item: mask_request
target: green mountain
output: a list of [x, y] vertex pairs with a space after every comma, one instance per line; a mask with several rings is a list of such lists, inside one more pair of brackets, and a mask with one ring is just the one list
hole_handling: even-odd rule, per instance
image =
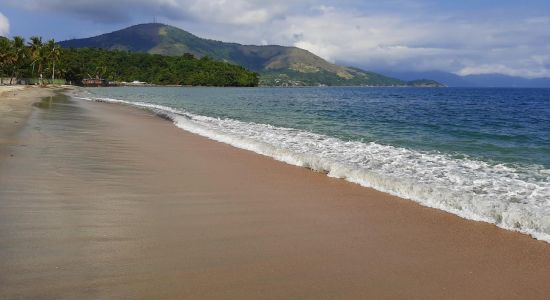
[[[172, 56], [180, 56], [185, 53], [189, 53], [199, 57], [207, 56], [213, 59], [237, 64], [259, 73], [261, 85], [293, 86], [308, 85], [362, 85], [385, 86], [393, 85], [402, 86], [416, 86], [415, 82], [411, 83], [379, 74], [333, 64], [306, 50], [295, 47], [289, 47], [273, 45], [264, 46], [244, 45], [200, 38], [188, 32], [172, 26], [157, 23], [136, 25], [122, 30], [89, 38], [68, 40], [58, 43], [65, 48], [99, 48], [113, 50], [124, 50], [134, 52], [144, 52]], [[431, 82], [435, 86], [441, 86], [436, 82]]]

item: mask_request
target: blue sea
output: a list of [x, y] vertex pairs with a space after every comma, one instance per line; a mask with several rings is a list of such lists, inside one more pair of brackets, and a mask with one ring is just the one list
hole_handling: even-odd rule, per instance
[[312, 88], [206, 88], [184, 87], [119, 87], [84, 89], [78, 96], [84, 99], [128, 104], [146, 108], [172, 120], [174, 125], [191, 132], [244, 149], [256, 152], [290, 164], [301, 166], [408, 199], [470, 219], [492, 223], [500, 227], [529, 234], [536, 238], [550, 242], [550, 89], [435, 88], [316, 87]]

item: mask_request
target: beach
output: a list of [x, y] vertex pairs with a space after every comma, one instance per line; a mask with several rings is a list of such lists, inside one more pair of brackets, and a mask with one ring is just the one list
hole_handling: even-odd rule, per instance
[[50, 91], [47, 89], [31, 88], [20, 86], [0, 86], [0, 155], [5, 155], [4, 151], [9, 145], [14, 143], [14, 134], [22, 127], [32, 111], [32, 104], [42, 97], [50, 96]]
[[230, 146], [184, 131], [149, 111], [122, 105], [85, 101], [67, 97], [50, 89], [28, 88], [2, 93], [0, 104], [0, 266], [0, 298], [5, 299], [409, 299], [448, 299], [546, 299], [550, 293], [550, 245], [523, 234], [501, 229], [491, 224], [471, 221], [400, 198]]

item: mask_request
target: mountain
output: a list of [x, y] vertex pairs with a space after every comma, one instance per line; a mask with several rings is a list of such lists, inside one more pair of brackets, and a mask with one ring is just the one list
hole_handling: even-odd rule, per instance
[[528, 88], [550, 88], [550, 78], [536, 78], [530, 79], [521, 77], [504, 75], [500, 74], [482, 74], [478, 75], [474, 75], [462, 76], [467, 82], [471, 82], [477, 86], [488, 87], [505, 87]]
[[415, 78], [432, 78], [437, 81], [442, 83], [450, 87], [469, 87], [474, 86], [464, 78], [456, 74], [439, 71], [413, 72], [407, 72], [388, 70], [383, 71], [390, 76], [404, 80], [412, 80]]
[[[416, 86], [417, 82], [409, 82], [354, 68], [341, 66], [333, 64], [306, 50], [295, 47], [289, 47], [274, 45], [260, 46], [229, 43], [201, 38], [181, 29], [167, 25], [155, 23], [137, 25], [110, 33], [89, 38], [68, 40], [58, 43], [65, 48], [98, 48], [114, 50], [114, 49], [135, 52], [144, 52], [172, 56], [178, 56], [189, 53], [199, 57], [207, 56], [213, 59], [241, 65], [260, 74], [260, 84], [265, 85], [354, 85], [395, 86]], [[423, 81], [421, 86], [442, 86], [434, 81]]]
[[387, 71], [382, 71], [389, 75], [402, 80], [411, 80], [414, 78], [431, 78], [450, 87], [505, 87], [528, 88], [550, 88], [550, 78], [536, 78], [530, 79], [521, 77], [498, 74], [492, 74], [472, 75], [462, 76], [450, 73], [439, 71], [417, 72], [397, 72], [389, 70]]

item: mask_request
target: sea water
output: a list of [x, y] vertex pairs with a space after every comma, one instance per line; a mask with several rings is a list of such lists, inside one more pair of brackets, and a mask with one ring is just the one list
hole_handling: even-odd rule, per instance
[[146, 108], [172, 120], [176, 126], [188, 131], [244, 149], [252, 151], [295, 165], [301, 166], [408, 199], [470, 219], [492, 223], [500, 227], [529, 234], [538, 239], [550, 242], [550, 89], [432, 88], [379, 88], [357, 87], [277, 88], [119, 87], [86, 89], [80, 92], [80, 97], [89, 100], [125, 103]]

